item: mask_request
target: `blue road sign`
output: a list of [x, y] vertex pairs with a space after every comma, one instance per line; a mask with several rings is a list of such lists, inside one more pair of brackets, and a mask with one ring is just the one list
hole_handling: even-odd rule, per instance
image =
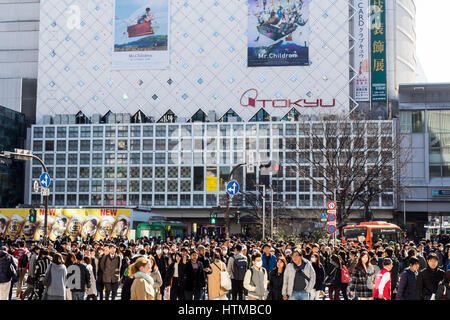
[[327, 219], [327, 213], [321, 213], [321, 219]]
[[40, 179], [40, 185], [44, 188], [48, 188], [50, 185], [51, 184], [51, 180], [49, 174], [44, 172], [44, 173], [41, 174]]
[[336, 215], [334, 214], [329, 214], [328, 219], [328, 221], [335, 221], [336, 219]]
[[227, 193], [231, 195], [236, 195], [239, 191], [239, 185], [237, 181], [233, 180], [227, 184], [226, 189]]

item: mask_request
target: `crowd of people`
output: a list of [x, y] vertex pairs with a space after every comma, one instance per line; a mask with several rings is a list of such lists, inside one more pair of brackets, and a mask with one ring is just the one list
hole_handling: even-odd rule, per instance
[[306, 240], [301, 243], [270, 240], [266, 242], [240, 237], [228, 239], [191, 238], [166, 240], [142, 238], [135, 241], [124, 238], [100, 242], [93, 241], [71, 242], [69, 236], [45, 243], [27, 243], [22, 240], [0, 239], [0, 300], [12, 299], [14, 285], [16, 289], [15, 298], [25, 300], [117, 300], [120, 287], [120, 300], [341, 300], [378, 300], [450, 300], [450, 243], [444, 244], [425, 240], [418, 243], [375, 243], [371, 249], [364, 243], [312, 243]]

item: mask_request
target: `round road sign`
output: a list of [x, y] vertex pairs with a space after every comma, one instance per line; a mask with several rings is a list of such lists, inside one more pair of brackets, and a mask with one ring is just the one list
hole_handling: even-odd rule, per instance
[[329, 214], [328, 217], [328, 221], [335, 221], [336, 219], [336, 215], [334, 214]]
[[328, 233], [331, 233], [332, 234], [336, 232], [336, 226], [332, 225], [329, 225], [327, 228]]
[[329, 210], [333, 210], [336, 209], [336, 203], [333, 201], [331, 201], [327, 203], [327, 207]]

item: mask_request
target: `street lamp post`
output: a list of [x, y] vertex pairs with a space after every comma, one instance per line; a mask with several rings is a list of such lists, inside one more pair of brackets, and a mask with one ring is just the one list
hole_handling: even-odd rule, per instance
[[[1, 156], [6, 158], [10, 158], [20, 160], [30, 161], [34, 159], [38, 161], [41, 165], [44, 171], [44, 172], [48, 174], [48, 171], [46, 166], [42, 160], [38, 157], [30, 153], [32, 152], [28, 150], [15, 149], [15, 152], [3, 151], [0, 155]], [[48, 195], [45, 195], [44, 198], [45, 213], [44, 220], [44, 243], [46, 243], [47, 239], [47, 227], [48, 205]]]
[[263, 189], [263, 198], [262, 196], [263, 201], [263, 205], [262, 222], [263, 226], [262, 227], [262, 235], [263, 241], [265, 238], [265, 209], [266, 191], [266, 186], [264, 185], [255, 185], [258, 187], [262, 187]]

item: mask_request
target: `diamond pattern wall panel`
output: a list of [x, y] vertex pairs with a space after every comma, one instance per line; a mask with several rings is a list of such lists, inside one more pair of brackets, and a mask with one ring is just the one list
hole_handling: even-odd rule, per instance
[[[84, 113], [89, 116], [95, 113], [105, 114], [109, 110], [118, 113], [134, 113], [140, 109], [147, 115], [159, 119], [169, 108], [179, 117], [189, 118], [200, 108], [205, 111], [214, 110], [219, 118], [232, 107], [246, 122], [260, 109], [240, 106], [240, 98], [245, 91], [251, 88], [258, 89], [259, 99], [294, 99], [305, 98], [310, 100], [336, 98], [336, 108], [327, 110], [331, 112], [343, 112], [349, 109], [349, 71], [348, 0], [302, 0], [310, 2], [309, 38], [310, 66], [272, 67], [247, 68], [247, 20], [248, 2], [241, 0], [171, 0], [171, 23], [169, 28], [170, 66], [169, 70], [143, 70], [113, 71], [111, 67], [113, 34], [114, 0], [41, 0], [37, 119], [40, 124], [44, 115]], [[267, 111], [273, 116], [283, 117], [290, 109], [268, 107]], [[318, 113], [318, 108], [298, 109], [300, 113]], [[73, 18], [79, 11], [79, 20]]]

